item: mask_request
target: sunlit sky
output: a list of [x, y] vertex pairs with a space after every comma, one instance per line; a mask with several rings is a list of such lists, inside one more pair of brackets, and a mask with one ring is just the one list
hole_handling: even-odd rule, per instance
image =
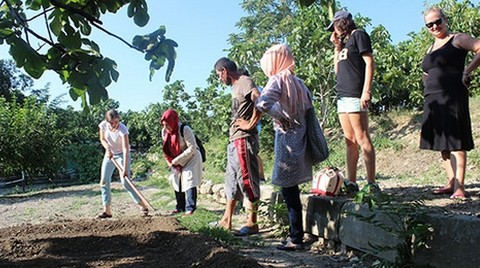
[[[227, 50], [229, 46], [227, 40], [230, 33], [234, 33], [240, 30], [234, 26], [246, 14], [241, 8], [239, 0], [181, 0], [169, 1], [149, 0], [148, 4], [151, 19], [146, 27], [139, 28], [126, 15], [126, 7], [116, 15], [102, 18], [105, 27], [129, 42], [133, 36], [147, 34], [154, 31], [161, 25], [165, 25], [167, 29], [166, 36], [178, 42], [176, 65], [170, 82], [182, 79], [188, 92], [192, 92], [197, 87], [203, 88], [216, 60], [228, 54]], [[112, 37], [96, 30], [91, 37], [99, 44], [104, 55], [116, 61], [120, 74], [119, 81], [108, 87], [109, 97], [120, 102], [120, 110], [125, 111], [129, 110], [138, 111], [144, 110], [150, 103], [162, 102], [162, 90], [166, 84], [164, 77], [165, 69], [157, 71], [152, 81], [149, 81], [149, 63], [143, 59], [143, 54], [128, 47]], [[390, 33], [394, 43], [408, 39], [408, 33], [420, 31], [424, 24], [422, 14], [424, 7], [424, 0], [342, 0], [340, 5], [345, 7], [354, 15], [358, 13], [372, 19], [372, 25], [384, 25]], [[50, 93], [52, 97], [68, 92], [67, 87], [63, 85], [55, 73], [48, 71], [35, 83], [35, 87], [40, 88], [50, 82]], [[7, 46], [3, 44], [0, 48], [0, 59], [10, 59]], [[80, 110], [80, 100], [73, 102], [67, 94], [64, 98], [67, 104]], [[439, 1], [427, 1], [430, 5]]]

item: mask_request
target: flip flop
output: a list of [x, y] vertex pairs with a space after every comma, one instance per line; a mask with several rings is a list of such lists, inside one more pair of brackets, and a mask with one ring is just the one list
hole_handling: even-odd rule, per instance
[[249, 236], [254, 234], [258, 234], [259, 232], [259, 230], [258, 225], [255, 225], [251, 227], [245, 226], [243, 226], [239, 231], [234, 233], [235, 236]]
[[113, 216], [111, 215], [110, 215], [104, 212], [103, 212], [96, 217], [100, 219], [110, 218]]
[[470, 199], [464, 194], [454, 194], [450, 196], [450, 199], [455, 200], [459, 200], [464, 201]]
[[305, 248], [303, 244], [297, 244], [293, 243], [290, 241], [289, 240], [286, 244], [282, 244], [278, 246], [277, 247], [278, 250], [289, 251], [304, 250]]

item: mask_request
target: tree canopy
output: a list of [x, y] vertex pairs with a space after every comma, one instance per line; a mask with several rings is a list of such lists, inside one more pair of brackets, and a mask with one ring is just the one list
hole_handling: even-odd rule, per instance
[[73, 100], [82, 99], [82, 104], [86, 109], [88, 103], [95, 104], [102, 100], [108, 99], [107, 87], [119, 77], [115, 61], [103, 56], [100, 48], [95, 41], [89, 38], [93, 27], [113, 37], [128, 46], [145, 54], [145, 59], [150, 62], [150, 80], [156, 70], [162, 68], [168, 61], [165, 78], [168, 83], [174, 67], [176, 55], [175, 49], [177, 45], [175, 41], [165, 37], [166, 29], [163, 25], [157, 30], [149, 34], [134, 36], [131, 44], [108, 30], [102, 27], [102, 16], [108, 13], [115, 13], [124, 6], [128, 9], [127, 14], [139, 27], [145, 26], [149, 20], [148, 7], [145, 0], [71, 0], [67, 1], [55, 0], [0, 0], [0, 44], [9, 46], [9, 51], [17, 66], [34, 78], [40, 78], [46, 70], [52, 70], [56, 72], [63, 83], [67, 83], [70, 87], [69, 94]]

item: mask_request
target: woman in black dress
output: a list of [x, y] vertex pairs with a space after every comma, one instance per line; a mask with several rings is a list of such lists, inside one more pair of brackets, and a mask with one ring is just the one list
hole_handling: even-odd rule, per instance
[[[429, 150], [440, 151], [449, 180], [445, 186], [434, 190], [433, 194], [449, 194], [452, 199], [465, 198], [464, 182], [467, 157], [467, 151], [474, 148], [468, 104], [468, 88], [471, 78], [471, 74], [480, 64], [480, 41], [464, 33], [451, 33], [447, 26], [447, 18], [440, 8], [435, 7], [427, 9], [424, 13], [425, 24], [429, 31], [435, 39], [424, 58], [422, 63], [425, 101], [421, 134], [420, 148]], [[465, 65], [466, 54], [470, 51], [475, 52], [475, 56], [469, 64]]]

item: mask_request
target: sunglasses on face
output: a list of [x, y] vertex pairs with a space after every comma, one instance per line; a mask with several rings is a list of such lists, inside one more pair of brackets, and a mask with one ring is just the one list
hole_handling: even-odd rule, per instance
[[425, 24], [426, 27], [430, 29], [431, 27], [432, 29], [433, 25], [435, 25], [439, 26], [443, 22], [442, 18], [437, 19], [436, 21], [430, 22]]

